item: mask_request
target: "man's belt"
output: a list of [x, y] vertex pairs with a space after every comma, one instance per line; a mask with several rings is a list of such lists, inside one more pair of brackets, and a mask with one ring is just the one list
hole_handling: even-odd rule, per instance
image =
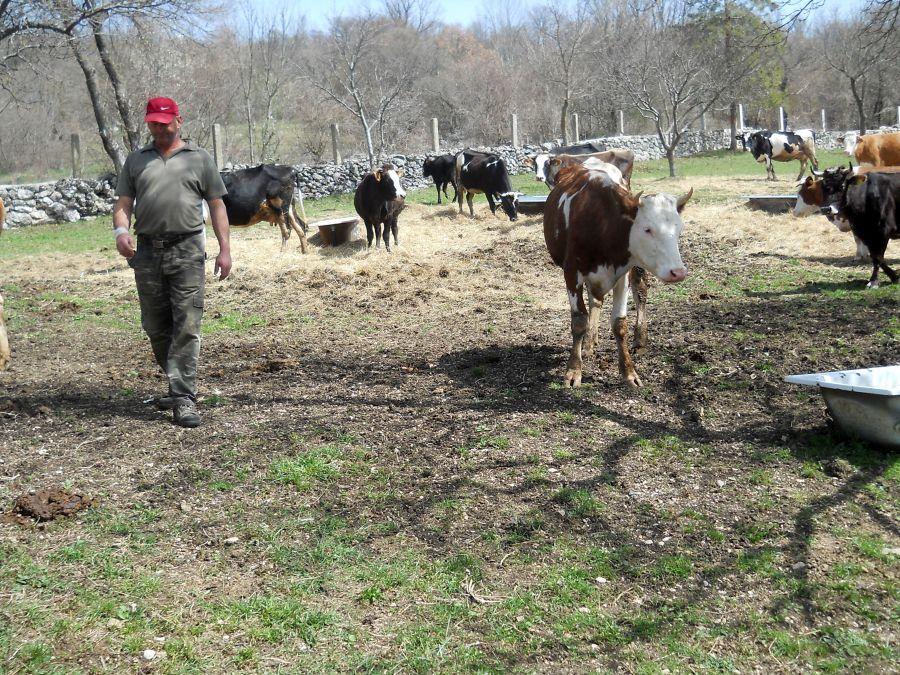
[[148, 246], [154, 249], [167, 249], [191, 237], [201, 234], [203, 232], [200, 231], [196, 232], [192, 232], [166, 237], [153, 237], [146, 235], [138, 235], [138, 241], [139, 245]]

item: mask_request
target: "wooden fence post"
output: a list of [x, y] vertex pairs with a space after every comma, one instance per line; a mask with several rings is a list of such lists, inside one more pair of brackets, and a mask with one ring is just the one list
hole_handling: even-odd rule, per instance
[[517, 114], [511, 114], [511, 127], [512, 143], [513, 147], [519, 147], [519, 140], [518, 125]]
[[742, 104], [738, 102], [738, 130], [743, 131], [745, 127], [744, 114], [744, 109]]
[[330, 125], [331, 129], [333, 160], [335, 164], [342, 164], [342, 159], [340, 151], [339, 134], [339, 124], [333, 123]]
[[213, 124], [212, 128], [213, 150], [214, 159], [216, 166], [219, 171], [222, 171], [224, 167], [224, 156], [222, 130], [220, 124]]
[[784, 108], [781, 106], [779, 106], [779, 130], [783, 132], [786, 130], [786, 122]]
[[618, 114], [618, 135], [625, 135], [624, 126], [624, 111], [619, 109]]
[[573, 132], [574, 142], [577, 143], [580, 141], [580, 136], [579, 117], [577, 113], [573, 113], [572, 118]]
[[439, 127], [437, 118], [431, 118], [432, 146], [434, 153], [439, 153], [440, 149]]
[[72, 176], [75, 178], [81, 178], [84, 172], [83, 156], [81, 151], [80, 136], [77, 132], [76, 133], [71, 134], [71, 148]]

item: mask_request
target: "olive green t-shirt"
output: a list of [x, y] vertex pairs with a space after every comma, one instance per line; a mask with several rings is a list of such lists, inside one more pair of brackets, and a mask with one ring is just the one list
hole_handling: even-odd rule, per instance
[[138, 235], [155, 236], [169, 236], [202, 231], [204, 226], [202, 202], [223, 197], [227, 192], [213, 159], [206, 151], [189, 141], [185, 141], [184, 145], [168, 158], [163, 158], [152, 142], [128, 156], [118, 178], [116, 195], [134, 198], [135, 231]]

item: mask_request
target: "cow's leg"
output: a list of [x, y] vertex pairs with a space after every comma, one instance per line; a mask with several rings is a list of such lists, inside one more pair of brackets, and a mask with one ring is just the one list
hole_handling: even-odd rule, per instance
[[767, 156], [766, 159], [767, 176], [767, 180], [776, 181], [776, 174], [775, 176], [773, 161], [771, 157]]
[[866, 261], [869, 257], [869, 251], [866, 245], [854, 234], [854, 237], [856, 245], [856, 254], [855, 259], [861, 261]]
[[281, 251], [283, 252], [289, 239], [290, 235], [290, 230], [285, 223], [285, 219], [282, 213], [281, 217], [277, 217], [275, 222], [276, 222], [280, 230], [282, 239], [281, 246]]
[[2, 294], [0, 294], [0, 371], [6, 370], [11, 360], [11, 355], [6, 328], [3, 317], [3, 308], [4, 304]]
[[[391, 221], [390, 226], [390, 231], [393, 236], [394, 244], [396, 246], [398, 246], [398, 218], [394, 217]], [[386, 237], [387, 239], [387, 232]]]
[[458, 204], [458, 212], [460, 215], [463, 214], [463, 196], [465, 192], [464, 190], [457, 191], [457, 198], [456, 200]]
[[379, 219], [374, 222], [375, 238], [375, 243], [376, 249], [380, 249], [380, 243], [382, 236], [382, 223]]
[[389, 218], [384, 221], [383, 241], [384, 239], [385, 248], [387, 252], [391, 252], [390, 241], [391, 229], [391, 219]]
[[373, 240], [374, 233], [374, 229], [372, 223], [365, 219], [365, 223], [367, 238], [367, 248], [371, 248]]
[[584, 342], [584, 355], [589, 357], [594, 354], [599, 341], [599, 333], [598, 329], [600, 312], [602, 307], [603, 297], [596, 297], [588, 285], [585, 289], [588, 295], [588, 305], [589, 309], [587, 333]]
[[490, 210], [492, 214], [496, 214], [496, 210], [497, 206], [493, 199], [492, 195], [489, 193], [485, 193], [489, 206]]
[[898, 275], [885, 261], [884, 256], [887, 245], [887, 241], [882, 242], [871, 242], [871, 239], [868, 246], [873, 264], [873, 271], [866, 288], [879, 288], [878, 278], [879, 268], [883, 269], [893, 283], [897, 283]]
[[470, 217], [474, 218], [474, 211], [473, 204], [474, 194], [470, 192], [466, 192], [466, 198], [470, 213]]
[[619, 359], [619, 366], [620, 374], [630, 388], [639, 388], [642, 384], [635, 371], [627, 340], [628, 336], [627, 318], [628, 278], [624, 274], [616, 283], [613, 289], [613, 297], [611, 317], [611, 326], [616, 340]]
[[647, 320], [648, 274], [642, 267], [633, 267], [629, 273], [629, 281], [636, 312], [633, 342], [633, 349], [638, 353], [642, 352], [647, 346]]
[[439, 206], [441, 203], [442, 205], [441, 196], [441, 189], [440, 184], [436, 181], [435, 183], [437, 191], [437, 196]]
[[308, 241], [304, 230], [301, 226], [296, 215], [289, 207], [285, 213], [287, 221], [290, 226], [296, 233], [300, 241], [301, 252], [305, 255], [308, 251]]
[[569, 360], [564, 378], [564, 384], [568, 387], [577, 387], [581, 386], [583, 364], [582, 359], [582, 346], [588, 327], [588, 316], [583, 297], [583, 286], [577, 282], [577, 274], [574, 269], [565, 273], [566, 283], [569, 297], [571, 313], [571, 330], [573, 342]]
[[807, 165], [807, 160], [805, 157], [800, 159], [800, 172], [796, 180], [799, 181], [802, 179], [806, 171]]

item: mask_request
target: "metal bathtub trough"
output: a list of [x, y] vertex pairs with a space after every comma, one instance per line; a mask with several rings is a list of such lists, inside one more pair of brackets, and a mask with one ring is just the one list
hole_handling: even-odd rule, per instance
[[343, 216], [324, 220], [316, 221], [310, 224], [318, 227], [321, 242], [325, 246], [338, 246], [348, 242], [355, 231], [359, 218], [355, 216]]
[[785, 382], [818, 387], [834, 419], [843, 430], [849, 434], [895, 450], [900, 450], [900, 365], [885, 367], [794, 375], [785, 378]]
[[760, 210], [770, 213], [785, 213], [793, 210], [797, 200], [797, 194], [791, 194], [787, 195], [742, 195], [742, 198], [747, 200], [746, 206], [751, 209]]
[[533, 215], [542, 214], [548, 195], [527, 195], [518, 197], [518, 212], [527, 215]]

